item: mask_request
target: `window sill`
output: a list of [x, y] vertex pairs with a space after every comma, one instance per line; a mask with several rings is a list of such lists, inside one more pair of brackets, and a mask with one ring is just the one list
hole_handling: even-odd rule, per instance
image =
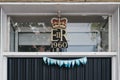
[[86, 57], [84, 56], [89, 57], [112, 57], [117, 55], [117, 52], [3, 52], [3, 56], [8, 57], [41, 57], [45, 56], [50, 57]]

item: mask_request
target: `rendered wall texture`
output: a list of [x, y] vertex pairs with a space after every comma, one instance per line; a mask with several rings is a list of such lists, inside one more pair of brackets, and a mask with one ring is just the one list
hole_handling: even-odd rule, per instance
[[120, 0], [0, 0], [0, 2], [120, 2]]

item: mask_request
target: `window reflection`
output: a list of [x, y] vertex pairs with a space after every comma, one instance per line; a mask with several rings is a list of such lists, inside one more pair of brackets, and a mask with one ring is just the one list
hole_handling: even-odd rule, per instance
[[51, 25], [50, 20], [55, 16], [11, 16], [10, 35], [10, 50], [13, 52], [50, 52], [91, 52], [104, 51], [108, 51], [108, 18], [104, 18], [101, 16], [66, 16], [64, 17], [68, 18], [68, 22], [66, 30], [67, 34], [66, 36], [68, 44], [68, 48], [51, 48], [50, 43], [51, 45]]

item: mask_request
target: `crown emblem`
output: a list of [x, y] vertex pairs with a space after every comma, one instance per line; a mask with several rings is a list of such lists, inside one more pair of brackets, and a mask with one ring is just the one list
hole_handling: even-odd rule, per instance
[[67, 18], [52, 18], [51, 21], [52, 27], [58, 29], [65, 29], [66, 28], [67, 20], [68, 22]]

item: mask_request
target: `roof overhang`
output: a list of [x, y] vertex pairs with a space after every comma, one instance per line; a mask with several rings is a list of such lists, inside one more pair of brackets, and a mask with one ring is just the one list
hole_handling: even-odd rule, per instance
[[11, 15], [55, 15], [57, 12], [58, 11], [60, 10], [61, 11], [63, 15], [111, 15], [118, 7], [120, 3], [119, 2], [115, 3], [117, 2], [100, 2], [102, 3], [88, 2], [89, 3], [85, 2], [79, 3], [80, 2], [75, 3], [77, 2], [70, 3], [72, 2], [2, 2], [4, 3], [0, 3], [1, 7], [6, 13], [6, 14]]

